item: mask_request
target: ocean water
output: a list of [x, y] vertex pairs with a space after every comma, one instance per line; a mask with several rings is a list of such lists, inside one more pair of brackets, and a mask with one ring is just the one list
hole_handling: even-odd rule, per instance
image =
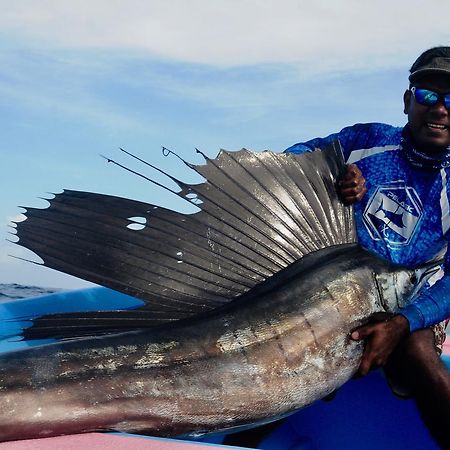
[[57, 292], [63, 290], [58, 288], [51, 288], [32, 286], [16, 284], [17, 283], [5, 284], [0, 284], [0, 302], [8, 301], [14, 299], [20, 299]]

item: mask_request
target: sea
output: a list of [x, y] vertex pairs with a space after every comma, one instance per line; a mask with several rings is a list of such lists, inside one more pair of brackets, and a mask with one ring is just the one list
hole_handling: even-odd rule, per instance
[[50, 294], [56, 292], [62, 291], [64, 289], [58, 288], [41, 287], [35, 286], [23, 285], [14, 283], [4, 284], [0, 283], [0, 303], [14, 299], [21, 299], [35, 296], [40, 295]]

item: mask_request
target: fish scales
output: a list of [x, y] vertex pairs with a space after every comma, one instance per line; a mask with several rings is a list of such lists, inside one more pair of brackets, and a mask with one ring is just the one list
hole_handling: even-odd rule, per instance
[[[357, 368], [362, 349], [361, 344], [349, 340], [349, 332], [374, 312], [382, 310], [379, 292], [373, 280], [374, 269], [387, 272], [390, 268], [357, 246], [343, 252], [339, 245], [312, 254], [310, 268], [295, 275], [280, 273], [281, 287], [276, 279], [226, 306], [200, 317], [183, 321], [154, 330], [145, 330], [57, 343], [3, 355], [0, 359], [0, 440], [56, 435], [78, 431], [110, 430], [144, 432], [165, 436], [209, 432], [256, 422], [290, 413], [333, 391], [351, 377]], [[303, 267], [308, 261], [308, 256], [303, 259]]]

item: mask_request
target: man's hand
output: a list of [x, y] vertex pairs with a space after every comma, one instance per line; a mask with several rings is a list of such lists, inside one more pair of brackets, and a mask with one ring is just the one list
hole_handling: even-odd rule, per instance
[[392, 352], [404, 337], [408, 336], [409, 330], [409, 322], [403, 315], [395, 315], [389, 319], [366, 325], [358, 328], [351, 333], [351, 339], [358, 341], [361, 340], [366, 340], [365, 347], [361, 362], [356, 375], [365, 376], [371, 369], [384, 366]]
[[343, 202], [348, 205], [358, 202], [362, 199], [367, 190], [365, 186], [365, 180], [359, 168], [355, 164], [351, 164], [346, 167], [346, 172], [342, 178], [338, 183], [338, 192]]

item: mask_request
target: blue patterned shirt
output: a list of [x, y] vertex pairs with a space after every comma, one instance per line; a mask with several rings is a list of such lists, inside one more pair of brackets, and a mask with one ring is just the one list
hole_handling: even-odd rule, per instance
[[[295, 144], [285, 151], [298, 154], [320, 148], [337, 139], [341, 143], [347, 163], [355, 163], [360, 169], [366, 180], [367, 193], [360, 202], [355, 203], [354, 207], [359, 243], [365, 248], [392, 262], [411, 268], [417, 267], [435, 257], [440, 253], [445, 253], [444, 276], [431, 287], [421, 292], [412, 304], [402, 309], [401, 313], [408, 319], [411, 331], [427, 327], [450, 317], [450, 256], [447, 247], [450, 226], [449, 205], [450, 184], [449, 180], [450, 172], [447, 161], [448, 153], [441, 157], [440, 165], [424, 167], [430, 161], [422, 161], [414, 156], [417, 152], [411, 145], [407, 128], [400, 128], [378, 123], [353, 125], [325, 138], [318, 138], [302, 143]], [[422, 158], [429, 158], [422, 154]]]

